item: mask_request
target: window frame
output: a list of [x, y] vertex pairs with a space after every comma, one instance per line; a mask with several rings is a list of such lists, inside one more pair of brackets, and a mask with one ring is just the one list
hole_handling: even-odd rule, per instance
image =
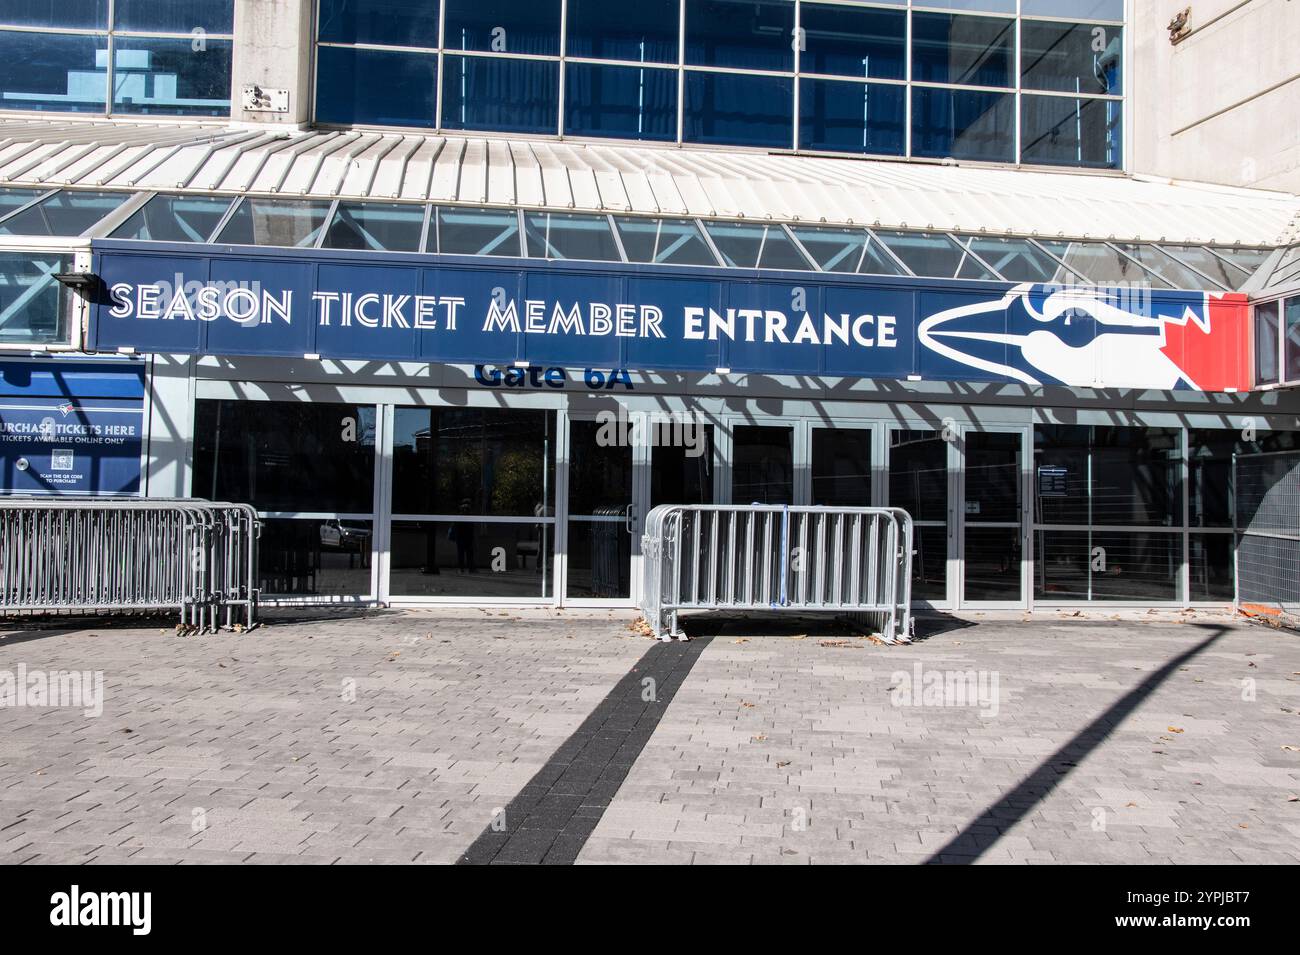
[[[806, 44], [794, 43], [791, 69], [727, 67], [690, 63], [687, 56], [687, 5], [694, 0], [678, 0], [677, 61], [624, 59], [570, 54], [567, 28], [568, 0], [561, 0], [561, 20], [558, 53], [548, 54], [463, 50], [447, 44], [445, 3], [439, 13], [438, 42], [435, 46], [407, 47], [319, 40], [319, 24], [313, 37], [312, 116], [317, 119], [318, 50], [325, 47], [420, 52], [436, 58], [437, 91], [434, 115], [429, 126], [408, 127], [358, 122], [350, 124], [318, 122], [321, 126], [336, 128], [426, 129], [433, 133], [461, 132], [459, 125], [446, 123], [444, 97], [445, 57], [449, 55], [542, 61], [559, 65], [554, 129], [523, 133], [501, 129], [513, 138], [591, 141], [617, 143], [644, 142], [677, 145], [692, 144], [768, 152], [935, 161], [916, 152], [913, 133], [913, 90], [921, 89], [1008, 94], [1012, 113], [1006, 158], [953, 156], [954, 161], [971, 165], [1122, 174], [1126, 167], [1127, 79], [1130, 32], [1126, 21], [1091, 17], [1077, 19], [1010, 12], [950, 10], [871, 0], [816, 0], [817, 7], [839, 6], [903, 14], [905, 24], [903, 78], [822, 74], [803, 67], [803, 52]], [[569, 63], [595, 67], [644, 67], [675, 72], [677, 92], [675, 137], [623, 135], [616, 129], [570, 132], [567, 126], [567, 69]], [[847, 83], [862, 86], [898, 86], [904, 91], [902, 151], [887, 153], [802, 146], [801, 88], [806, 81]], [[913, 16], [944, 12], [954, 15], [1006, 20], [1012, 23], [1011, 85], [1005, 87], [923, 81], [913, 79]], [[1070, 23], [1075, 26], [1117, 28], [1123, 31], [1119, 93], [1083, 93], [1025, 88], [1021, 71], [1022, 21]], [[765, 144], [739, 144], [713, 136], [687, 137], [687, 81], [691, 75], [709, 73], [784, 79], [791, 87], [789, 116], [782, 119], [781, 133]], [[1102, 135], [1113, 136], [1114, 165], [1062, 162], [1025, 162], [1022, 146], [1022, 103], [1024, 95], [1119, 103], [1121, 116], [1113, 131]], [[802, 1], [792, 0], [795, 36], [803, 36]], [[892, 148], [892, 139], [876, 144]]]
[[[20, 115], [50, 117], [71, 114], [94, 117], [112, 118], [116, 115], [136, 119], [143, 117], [165, 117], [170, 121], [212, 122], [230, 118], [234, 106], [233, 67], [228, 77], [231, 82], [228, 89], [229, 105], [225, 113], [169, 112], [165, 110], [133, 111], [114, 108], [117, 40], [178, 40], [193, 41], [196, 35], [193, 31], [181, 32], [162, 30], [121, 29], [117, 27], [115, 6], [110, 2], [106, 9], [105, 28], [36, 26], [0, 23], [0, 34], [21, 33], [102, 38], [106, 52], [103, 110], [35, 109], [0, 109], [0, 115]], [[230, 44], [232, 63], [235, 37], [235, 14], [233, 4], [230, 31], [203, 30], [202, 38]], [[314, 65], [315, 55], [314, 48], [312, 54]]]

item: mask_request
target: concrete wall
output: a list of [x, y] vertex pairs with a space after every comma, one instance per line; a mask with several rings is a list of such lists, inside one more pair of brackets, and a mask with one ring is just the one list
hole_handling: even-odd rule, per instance
[[[1131, 0], [1129, 25], [1132, 52], [1126, 81], [1130, 92], [1131, 172], [1300, 193], [1300, 0]], [[1175, 45], [1170, 43], [1167, 25], [1179, 11], [1191, 6], [1190, 35]]]
[[[309, 121], [311, 113], [311, 54], [313, 31], [313, 0], [235, 0], [234, 21], [235, 34], [232, 69], [232, 118], [233, 122], [269, 125], [299, 125]], [[253, 84], [268, 90], [287, 90], [289, 94], [288, 112], [257, 111], [244, 109], [241, 101], [244, 88]]]

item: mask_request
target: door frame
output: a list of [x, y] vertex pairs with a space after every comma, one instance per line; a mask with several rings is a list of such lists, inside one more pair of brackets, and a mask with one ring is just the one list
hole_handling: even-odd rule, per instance
[[[959, 491], [957, 484], [961, 461], [958, 436], [959, 430], [953, 437], [944, 441], [946, 448], [945, 464], [946, 470], [947, 508], [945, 570], [945, 599], [937, 600], [912, 596], [913, 608], [949, 611], [957, 608], [957, 590], [959, 574], [956, 540], [957, 528], [956, 502]], [[883, 492], [881, 496], [882, 506], [894, 506], [895, 502], [890, 499], [890, 488], [892, 471], [892, 444], [890, 439], [893, 431], [930, 431], [942, 437], [947, 426], [947, 418], [940, 421], [929, 420], [909, 415], [898, 415], [893, 419], [880, 422], [878, 441], [881, 449], [880, 467]], [[913, 560], [918, 546], [917, 519], [913, 514], [914, 529]]]
[[581, 608], [627, 608], [639, 605], [642, 573], [641, 537], [650, 485], [649, 467], [650, 443], [646, 440], [632, 440], [632, 467], [629, 510], [624, 529], [630, 536], [629, 596], [625, 598], [587, 597], [569, 597], [567, 591], [569, 572], [569, 532], [570, 513], [569, 488], [572, 421], [595, 421], [603, 411], [616, 410], [626, 415], [634, 435], [644, 435], [649, 412], [631, 409], [628, 403], [615, 401], [612, 405], [594, 409], [574, 410], [571, 406], [560, 410], [558, 417], [556, 504], [557, 522], [556, 549], [556, 598], [560, 607]]
[[[986, 425], [966, 421], [959, 426], [958, 440], [951, 443], [949, 460], [956, 463], [950, 469], [950, 515], [956, 518], [949, 526], [955, 553], [950, 548], [955, 580], [949, 580], [952, 609], [1031, 610], [1033, 574], [1032, 492], [1033, 466], [1033, 427], [1029, 425], [991, 423]], [[1020, 436], [1020, 519], [1019, 524], [1021, 547], [1020, 600], [968, 600], [964, 594], [966, 563], [965, 555], [966, 509], [966, 464], [967, 436], [972, 433], [1012, 434]], [[999, 526], [1000, 522], [987, 526]]]

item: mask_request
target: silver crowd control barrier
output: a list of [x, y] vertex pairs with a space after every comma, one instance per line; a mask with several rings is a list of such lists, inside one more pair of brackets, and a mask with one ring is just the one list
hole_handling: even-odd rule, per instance
[[262, 523], [250, 505], [185, 499], [28, 498], [0, 497], [0, 615], [27, 614], [176, 611], [181, 623], [202, 630], [254, 625], [257, 601], [257, 547]]
[[757, 505], [660, 505], [648, 512], [642, 546], [643, 585], [640, 610], [659, 639], [682, 638], [677, 616], [680, 610], [723, 610], [833, 612], [853, 617], [868, 616], [886, 642], [907, 642], [911, 633], [910, 591], [913, 526], [909, 513], [899, 508], [848, 508]]

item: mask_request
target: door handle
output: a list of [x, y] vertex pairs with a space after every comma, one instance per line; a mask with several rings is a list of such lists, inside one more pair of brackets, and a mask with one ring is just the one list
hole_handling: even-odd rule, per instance
[[630, 536], [635, 534], [634, 527], [636, 518], [635, 515], [635, 505], [627, 505], [626, 512], [625, 526], [627, 532]]

